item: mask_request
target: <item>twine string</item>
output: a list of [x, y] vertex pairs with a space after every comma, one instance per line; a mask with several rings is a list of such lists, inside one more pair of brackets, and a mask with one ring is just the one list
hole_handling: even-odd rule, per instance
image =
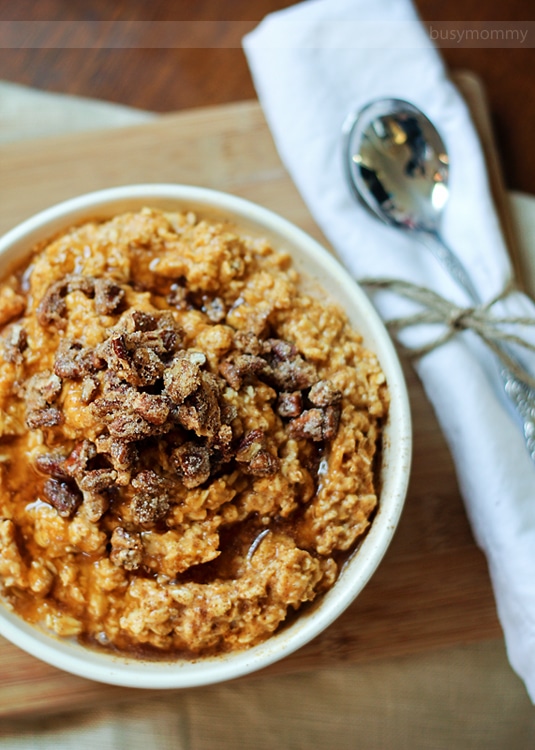
[[525, 383], [531, 388], [535, 389], [535, 380], [509, 352], [507, 345], [513, 344], [535, 353], [535, 345], [515, 333], [503, 330], [502, 326], [535, 326], [535, 318], [523, 317], [496, 317], [492, 311], [492, 307], [511, 292], [514, 286], [510, 283], [496, 296], [484, 304], [470, 307], [461, 307], [431, 290], [403, 280], [384, 278], [366, 278], [360, 280], [360, 284], [372, 290], [388, 290], [419, 304], [422, 309], [416, 313], [387, 321], [387, 326], [394, 334], [408, 327], [425, 324], [441, 324], [446, 329], [429, 342], [419, 347], [404, 347], [412, 358], [421, 357], [447, 342], [457, 333], [467, 330], [474, 332], [494, 353], [511, 374]]

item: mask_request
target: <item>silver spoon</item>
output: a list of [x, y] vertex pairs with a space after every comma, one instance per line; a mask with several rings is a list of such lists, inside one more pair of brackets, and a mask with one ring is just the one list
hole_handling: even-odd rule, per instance
[[[381, 99], [372, 102], [348, 118], [344, 126], [345, 164], [350, 185], [360, 202], [376, 217], [388, 225], [414, 234], [427, 246], [466, 293], [473, 304], [480, 304], [482, 300], [461, 261], [445, 243], [440, 233], [440, 227], [443, 211], [449, 196], [448, 177], [449, 160], [445, 146], [435, 127], [421, 111], [408, 102], [397, 99]], [[522, 419], [525, 439], [531, 457], [535, 462], [535, 392], [500, 362], [500, 372], [506, 392]], [[508, 354], [517, 362], [509, 347], [504, 346]]]

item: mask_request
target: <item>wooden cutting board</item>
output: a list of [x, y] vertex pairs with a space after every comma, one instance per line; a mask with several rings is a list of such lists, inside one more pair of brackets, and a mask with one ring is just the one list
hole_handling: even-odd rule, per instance
[[[325, 668], [336, 663], [355, 663], [490, 639], [501, 635], [485, 561], [473, 540], [458, 489], [451, 457], [421, 386], [410, 367], [406, 366], [414, 425], [414, 461], [406, 507], [393, 542], [381, 566], [358, 599], [335, 624], [305, 648], [269, 669], [270, 673]], [[258, 104], [250, 102], [165, 116], [145, 125], [22, 143], [0, 148], [0, 233], [42, 208], [83, 192], [128, 183], [155, 182], [187, 183], [212, 187], [240, 195], [275, 210], [326, 244], [281, 163]], [[140, 691], [104, 686], [63, 673], [42, 663], [0, 638], [0, 718], [109, 703], [113, 699], [139, 698]], [[485, 113], [478, 84], [470, 76], [458, 79], [485, 123]], [[487, 121], [485, 139], [492, 156]]]

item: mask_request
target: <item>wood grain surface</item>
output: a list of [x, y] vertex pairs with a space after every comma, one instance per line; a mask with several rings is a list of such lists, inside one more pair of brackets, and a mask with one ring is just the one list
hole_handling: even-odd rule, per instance
[[[473, 540], [457, 485], [452, 461], [432, 410], [413, 371], [405, 364], [414, 424], [414, 460], [407, 503], [395, 538], [382, 564], [356, 602], [327, 631], [297, 653], [269, 669], [270, 673], [325, 668], [335, 663], [351, 663], [415, 653], [493, 638], [501, 635], [485, 561]], [[280, 162], [258, 103], [247, 102], [164, 116], [149, 124], [122, 129], [28, 142], [0, 148], [2, 179], [0, 186], [0, 233], [47, 205], [85, 191], [134, 182], [181, 182], [214, 187], [249, 198], [285, 216], [326, 244]], [[103, 686], [69, 675], [43, 664], [0, 638], [0, 717], [59, 711], [140, 697], [139, 691]], [[479, 111], [483, 106], [480, 88], [471, 76], [459, 78]]]
[[[244, 55], [240, 47], [242, 36], [257, 25], [266, 14], [294, 4], [293, 0], [234, 0], [224, 3], [218, 0], [136, 0], [48, 0], [0, 0], [0, 78], [46, 90], [94, 97], [160, 112], [172, 112], [202, 106], [252, 99], [255, 93]], [[532, 37], [525, 44], [512, 48], [456, 44], [440, 49], [446, 63], [452, 69], [470, 69], [484, 80], [508, 188], [535, 194], [535, 151], [532, 134], [535, 115], [535, 50]], [[141, 31], [138, 46], [130, 49], [110, 49], [105, 38], [92, 44], [89, 30], [81, 26], [66, 40], [56, 26], [27, 28], [24, 44], [9, 49], [14, 32], [8, 21], [59, 21], [116, 21], [130, 23], [143, 21], [176, 22], [200, 22], [194, 36], [188, 23], [173, 26], [175, 48], [159, 48], [149, 27]], [[478, 28], [487, 21], [498, 21], [503, 27], [533, 20], [533, 0], [426, 0], [413, 0], [417, 10], [429, 28], [435, 23], [452, 24], [452, 28]]]

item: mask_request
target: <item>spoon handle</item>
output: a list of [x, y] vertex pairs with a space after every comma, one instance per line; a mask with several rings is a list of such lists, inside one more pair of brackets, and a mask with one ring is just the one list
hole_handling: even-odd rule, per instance
[[458, 257], [448, 246], [444, 241], [438, 232], [421, 232], [421, 239], [427, 247], [448, 272], [461, 288], [463, 288], [472, 302], [479, 305], [482, 301], [481, 298], [464, 266]]
[[[503, 363], [499, 361], [499, 371], [503, 384], [505, 392], [520, 416], [523, 424], [523, 431], [526, 444], [531, 459], [535, 462], [535, 391], [525, 382], [511, 372]], [[438, 232], [423, 232], [420, 237], [424, 243], [457, 283], [463, 289], [474, 304], [481, 304], [482, 300], [464, 266], [454, 252], [447, 246]], [[499, 348], [506, 353], [520, 368], [525, 369], [508, 345], [502, 343]]]

